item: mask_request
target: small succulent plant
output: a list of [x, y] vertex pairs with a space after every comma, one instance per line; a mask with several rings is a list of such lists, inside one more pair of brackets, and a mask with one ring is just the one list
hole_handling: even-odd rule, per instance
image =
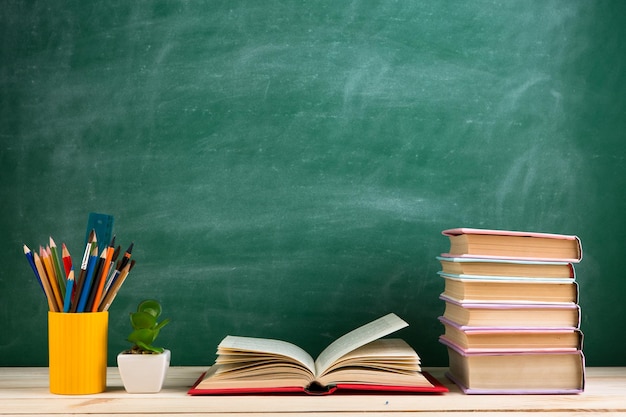
[[161, 347], [155, 347], [153, 344], [161, 329], [171, 321], [167, 319], [157, 322], [162, 312], [161, 304], [157, 300], [148, 299], [140, 302], [136, 312], [130, 313], [130, 320], [133, 330], [128, 337], [127, 340], [133, 344], [132, 348], [126, 353], [146, 354], [161, 353], [165, 350]]

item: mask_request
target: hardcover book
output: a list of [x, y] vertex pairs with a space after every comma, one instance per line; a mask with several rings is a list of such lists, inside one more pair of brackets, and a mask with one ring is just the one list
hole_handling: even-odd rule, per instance
[[580, 307], [573, 303], [536, 304], [480, 303], [470, 303], [460, 302], [445, 296], [439, 296], [445, 303], [444, 317], [460, 325], [480, 327], [506, 327], [535, 328], [539, 327], [548, 328], [570, 328], [579, 327], [580, 321]]
[[574, 304], [578, 302], [578, 285], [574, 282], [545, 281], [536, 279], [530, 280], [522, 280], [513, 278], [506, 280], [495, 280], [489, 277], [475, 278], [463, 278], [453, 275], [440, 273], [445, 283], [443, 296], [461, 303], [500, 303], [535, 304], [568, 303]]
[[542, 328], [490, 327], [462, 326], [443, 317], [438, 318], [445, 328], [444, 335], [440, 336], [440, 342], [447, 345], [456, 345], [466, 353], [497, 352], [561, 351], [575, 351], [582, 350], [583, 335], [579, 328]]
[[409, 325], [394, 314], [389, 314], [348, 333], [329, 345], [315, 360], [304, 350], [290, 343], [278, 340], [232, 336], [226, 336], [218, 346], [216, 361], [188, 392], [193, 395], [289, 393], [329, 394], [337, 391], [352, 392], [386, 391], [408, 393], [444, 393], [448, 389], [431, 376], [421, 372], [420, 359], [416, 352], [403, 340], [381, 338]]
[[506, 280], [510, 279], [527, 280], [556, 281], [573, 282], [575, 279], [575, 270], [571, 262], [552, 262], [524, 260], [460, 257], [448, 257], [440, 256], [436, 258], [440, 261], [442, 268], [441, 273], [452, 276], [456, 276], [460, 278], [480, 278], [489, 277], [492, 279]]
[[544, 261], [571, 262], [579, 262], [582, 258], [582, 247], [580, 239], [576, 236], [570, 235], [485, 229], [461, 228], [444, 230], [442, 233], [450, 238], [450, 250], [442, 256], [446, 257], [466, 257]]
[[585, 364], [583, 352], [579, 350], [574, 351], [492, 352], [470, 353], [444, 339], [442, 341], [447, 347], [449, 356], [450, 366], [446, 376], [454, 382], [467, 394], [573, 394], [583, 392], [585, 383]]

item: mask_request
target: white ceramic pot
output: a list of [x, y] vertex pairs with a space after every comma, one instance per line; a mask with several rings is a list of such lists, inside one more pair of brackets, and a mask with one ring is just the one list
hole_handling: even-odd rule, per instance
[[171, 354], [170, 350], [166, 349], [160, 354], [136, 354], [120, 353], [117, 357], [117, 362], [120, 375], [125, 388], [128, 393], [156, 393], [160, 391], [162, 387], [169, 367]]

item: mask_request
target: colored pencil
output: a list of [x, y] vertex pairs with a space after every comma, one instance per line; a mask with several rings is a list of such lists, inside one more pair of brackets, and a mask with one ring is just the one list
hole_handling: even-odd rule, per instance
[[[114, 266], [121, 250], [121, 246], [118, 245], [115, 250], [112, 257], [108, 274], [103, 292], [105, 294], [108, 290], [109, 289], [113, 279], [114, 274], [116, 273], [116, 268]], [[116, 264], [119, 266], [119, 263]]]
[[106, 250], [106, 257], [99, 277], [97, 283], [96, 291], [91, 310], [93, 312], [97, 312], [99, 308], [103, 293], [104, 288], [110, 267], [112, 258], [115, 251], [115, 234]]
[[32, 252], [28, 247], [26, 244], [23, 245], [24, 253], [33, 271], [42, 290], [44, 291], [44, 295], [45, 295], [45, 291], [40, 277], [35, 264], [34, 261]]
[[[68, 279], [70, 271], [73, 270], [73, 264], [71, 256], [69, 251], [64, 242], [62, 245], [62, 260], [65, 273], [66, 280]], [[75, 298], [76, 289], [75, 279], [72, 284], [72, 290], [71, 288], [72, 293], [70, 295], [70, 308], [72, 302]]]
[[66, 282], [65, 284], [66, 277], [61, 271], [58, 253], [57, 247], [55, 242], [51, 236], [49, 242], [51, 252], [51, 256], [52, 264], [54, 268], [55, 274], [59, 287], [61, 298], [63, 298], [65, 294]]
[[64, 305], [63, 312], [67, 312], [66, 313], [70, 311], [72, 296], [72, 292], [74, 285], [74, 269], [71, 269], [68, 275], [67, 282], [66, 291], [64, 301]]
[[62, 245], [62, 259], [64, 267], [65, 273], [65, 277], [67, 278], [73, 266], [71, 257], [70, 253], [65, 244], [64, 242]]
[[87, 302], [83, 311], [87, 312], [92, 311], [94, 300], [95, 300], [99, 285], [99, 280], [103, 270], [106, 260], [108, 253], [108, 247], [105, 247], [101, 252], [96, 264], [95, 267], [91, 284], [91, 286]]
[[117, 279], [120, 276], [121, 272], [128, 263], [132, 255], [132, 251], [134, 244], [133, 242], [126, 251], [122, 259], [117, 263], [116, 268], [111, 278], [106, 286], [106, 291], [108, 292], [114, 284]]
[[52, 265], [51, 252], [49, 247], [45, 248], [41, 247], [40, 250], [41, 254], [41, 258], [43, 262], [49, 283], [53, 293], [56, 304], [60, 310], [63, 305], [63, 299], [61, 295], [54, 269]]
[[112, 285], [110, 289], [106, 294], [99, 308], [99, 311], [108, 311], [111, 304], [115, 298], [126, 278], [129, 272], [134, 261], [127, 264], [122, 270], [119, 276]]
[[85, 278], [87, 271], [91, 250], [95, 243], [97, 238], [93, 229], [89, 236], [82, 259], [80, 271], [77, 279], [74, 285], [76, 289], [73, 299], [71, 308], [71, 312], [76, 312], [78, 301], [81, 295], [84, 286]]
[[85, 280], [84, 281], [83, 287], [79, 293], [77, 293], [77, 297], [79, 297], [78, 304], [76, 312], [84, 312], [88, 300], [92, 285], [93, 277], [98, 259], [98, 245], [93, 245], [91, 249], [91, 253], [89, 257]]
[[39, 246], [39, 255], [45, 270], [47, 277], [52, 280], [52, 279], [56, 280], [49, 255], [49, 252], [43, 246]]
[[45, 272], [44, 267], [38, 254], [35, 251], [33, 254], [34, 261], [44, 289], [48, 303], [50, 311], [54, 312], [58, 312], [59, 310], [56, 304], [55, 298], [53, 293], [47, 276]]
[[129, 261], [132, 255], [132, 251], [134, 246], [134, 242], [130, 244], [130, 245], [124, 254], [122, 261], [121, 269], [122, 268], [126, 267], [125, 266]]

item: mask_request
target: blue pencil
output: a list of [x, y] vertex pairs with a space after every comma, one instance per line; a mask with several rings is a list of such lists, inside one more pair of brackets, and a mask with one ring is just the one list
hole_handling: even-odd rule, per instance
[[97, 254], [97, 245], [93, 245], [87, 268], [87, 272], [83, 288], [81, 290], [81, 294], [76, 294], [79, 299], [78, 305], [76, 311], [78, 313], [84, 312], [85, 307], [88, 300], [95, 269], [98, 257]]
[[69, 273], [67, 278], [66, 287], [66, 291], [65, 295], [63, 312], [68, 313], [66, 312], [70, 312], [71, 304], [72, 292], [74, 284], [74, 269], [72, 268]]
[[24, 244], [23, 249], [24, 247], [24, 253], [35, 275], [40, 286], [44, 292], [45, 295], [45, 291], [35, 264], [33, 256], [31, 250]]

